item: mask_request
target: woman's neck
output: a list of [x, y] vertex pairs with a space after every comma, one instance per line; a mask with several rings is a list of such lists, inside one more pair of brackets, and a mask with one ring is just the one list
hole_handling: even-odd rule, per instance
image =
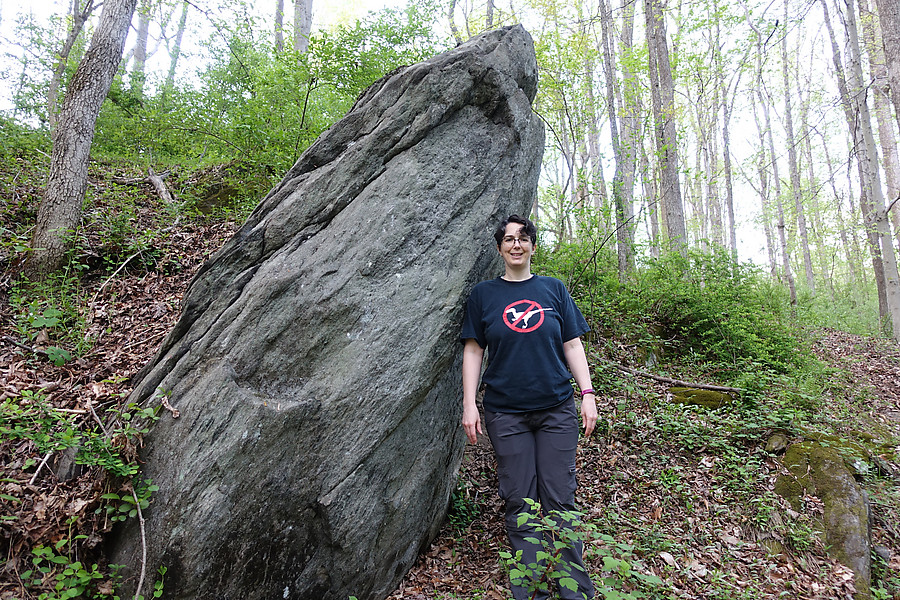
[[530, 270], [530, 266], [520, 269], [511, 269], [507, 268], [502, 278], [507, 281], [524, 281], [532, 277]]

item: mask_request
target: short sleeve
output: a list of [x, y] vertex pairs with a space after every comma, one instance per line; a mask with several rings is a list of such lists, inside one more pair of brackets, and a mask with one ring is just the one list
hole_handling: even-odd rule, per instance
[[487, 344], [482, 317], [481, 302], [476, 288], [468, 298], [466, 304], [462, 328], [460, 336], [460, 342], [464, 344], [467, 339], [475, 339], [481, 348], [485, 348]]

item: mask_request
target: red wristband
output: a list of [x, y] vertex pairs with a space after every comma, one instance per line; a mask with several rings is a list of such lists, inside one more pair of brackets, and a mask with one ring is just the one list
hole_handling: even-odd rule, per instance
[[593, 389], [591, 388], [586, 389], [581, 391], [581, 396], [583, 397], [588, 394], [593, 394], [595, 393]]

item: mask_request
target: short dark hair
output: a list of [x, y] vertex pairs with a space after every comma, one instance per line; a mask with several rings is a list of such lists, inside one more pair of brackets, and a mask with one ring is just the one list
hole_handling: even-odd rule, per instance
[[502, 240], [506, 233], [506, 228], [509, 223], [516, 223], [524, 226], [519, 232], [523, 232], [530, 237], [533, 246], [536, 245], [537, 232], [534, 223], [530, 220], [516, 214], [512, 214], [500, 223], [494, 234], [498, 249], [501, 245]]

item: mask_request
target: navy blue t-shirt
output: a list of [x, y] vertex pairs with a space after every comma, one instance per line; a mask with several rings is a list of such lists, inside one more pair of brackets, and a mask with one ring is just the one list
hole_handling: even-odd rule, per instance
[[492, 412], [521, 412], [546, 409], [559, 405], [572, 395], [571, 376], [564, 356], [563, 343], [589, 332], [589, 326], [562, 282], [554, 278], [535, 275], [524, 281], [507, 281], [501, 278], [481, 282], [474, 287], [467, 302], [460, 340], [473, 339], [488, 352], [488, 364], [482, 377], [485, 387], [484, 408]]

